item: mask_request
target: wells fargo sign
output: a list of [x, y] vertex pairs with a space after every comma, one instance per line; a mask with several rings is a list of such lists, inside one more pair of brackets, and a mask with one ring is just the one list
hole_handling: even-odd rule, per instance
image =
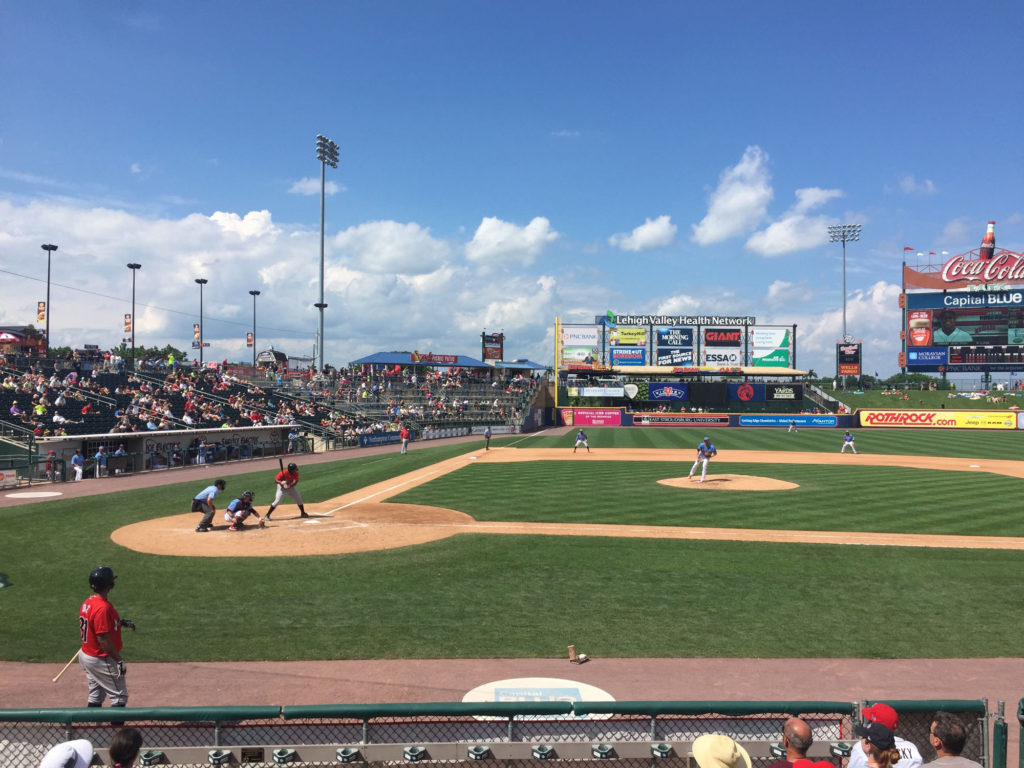
[[932, 268], [933, 271], [924, 271], [905, 265], [903, 269], [904, 284], [906, 288], [917, 288], [938, 290], [959, 289], [992, 284], [1011, 285], [1024, 284], [1024, 254], [1002, 251], [991, 259], [967, 258], [971, 254], [953, 256], [939, 268]]
[[859, 412], [861, 427], [920, 428], [932, 428], [1014, 429], [1016, 425], [1016, 415], [1012, 412], [984, 411], [944, 411], [884, 410], [861, 409]]

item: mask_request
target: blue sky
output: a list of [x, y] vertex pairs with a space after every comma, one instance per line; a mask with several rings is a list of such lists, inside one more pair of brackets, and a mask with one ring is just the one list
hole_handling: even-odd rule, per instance
[[45, 299], [45, 242], [55, 243], [50, 325], [54, 344], [118, 344], [132, 289], [128, 261], [137, 261], [137, 342], [188, 347], [200, 307], [195, 277], [205, 277], [204, 330], [211, 359], [244, 359], [256, 288], [258, 345], [311, 356], [318, 322], [320, 175], [314, 137], [321, 132], [341, 145], [339, 169], [327, 169], [325, 360], [340, 365], [372, 351], [401, 349], [479, 355], [479, 332], [505, 330], [507, 355], [551, 362], [553, 318], [584, 322], [603, 312], [755, 315], [763, 323], [797, 324], [798, 366], [831, 372], [842, 321], [841, 249], [827, 240], [828, 224], [861, 223], [862, 239], [847, 249], [847, 331], [865, 340], [865, 369], [887, 375], [896, 370], [902, 249], [957, 253], [979, 246], [988, 219], [995, 219], [998, 246], [1020, 251], [1024, 243], [1022, 94], [1024, 7], [1021, 3], [905, 2], [321, 2], [42, 3], [14, 0], [0, 11], [0, 325], [34, 322], [36, 301]]

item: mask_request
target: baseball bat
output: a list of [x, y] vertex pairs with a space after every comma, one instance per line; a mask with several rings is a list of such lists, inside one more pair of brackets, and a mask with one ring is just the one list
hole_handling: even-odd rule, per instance
[[285, 471], [284, 470], [283, 460], [281, 456], [278, 457], [279, 463], [279, 467], [281, 471]]
[[71, 665], [78, 658], [79, 652], [77, 649], [75, 653], [67, 663], [60, 671], [52, 680], [55, 684], [63, 674]]

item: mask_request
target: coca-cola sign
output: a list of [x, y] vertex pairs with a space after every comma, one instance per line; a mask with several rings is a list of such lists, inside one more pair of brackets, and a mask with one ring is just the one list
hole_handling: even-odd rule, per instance
[[949, 259], [942, 268], [941, 275], [943, 280], [948, 283], [963, 280], [988, 283], [995, 282], [1012, 282], [1024, 280], [1024, 254], [1004, 253], [990, 260], [968, 260], [962, 255], [957, 255]]
[[1006, 286], [1024, 284], [1024, 254], [1004, 250], [999, 252], [991, 259], [974, 258], [976, 252], [956, 255], [948, 259], [941, 267], [919, 268], [904, 265], [903, 270], [905, 288], [941, 290], [958, 289], [994, 289], [1005, 290]]

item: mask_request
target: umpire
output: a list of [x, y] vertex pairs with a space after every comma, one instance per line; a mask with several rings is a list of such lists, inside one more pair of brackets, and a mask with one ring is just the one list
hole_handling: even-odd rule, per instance
[[222, 479], [218, 479], [211, 485], [204, 489], [194, 497], [191, 509], [192, 512], [203, 512], [203, 517], [195, 530], [198, 532], [207, 532], [211, 530], [213, 517], [215, 513], [214, 500], [218, 493], [226, 488], [226, 482]]

